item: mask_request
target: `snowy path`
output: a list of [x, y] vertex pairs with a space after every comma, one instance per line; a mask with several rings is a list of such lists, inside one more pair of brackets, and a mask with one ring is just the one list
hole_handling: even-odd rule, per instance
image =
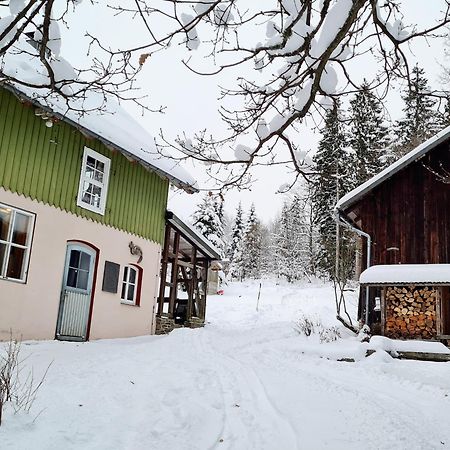
[[[102, 341], [80, 344], [57, 342], [29, 343], [24, 350], [36, 372], [42, 372], [50, 361], [54, 361], [31, 414], [13, 415], [7, 410], [5, 424], [0, 429], [0, 449], [23, 450], [101, 450], [119, 449], [134, 450], [199, 450], [220, 449], [229, 450], [412, 449], [450, 449], [450, 363], [426, 363], [388, 360], [379, 353], [357, 363], [343, 363], [320, 358], [319, 352], [349, 351], [357, 344], [348, 337], [335, 344], [319, 344], [315, 338], [301, 337], [293, 331], [292, 322], [303, 313], [316, 314], [327, 324], [334, 324], [331, 288], [324, 286], [294, 288], [267, 283], [264, 287], [259, 313], [255, 312], [256, 284], [230, 286], [224, 297], [210, 297], [207, 328], [198, 330], [178, 330], [168, 336]], [[34, 417], [42, 410], [40, 416], [33, 422]]]

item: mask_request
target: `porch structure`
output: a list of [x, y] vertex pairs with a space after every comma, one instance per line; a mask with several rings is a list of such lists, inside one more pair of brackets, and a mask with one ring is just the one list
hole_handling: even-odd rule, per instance
[[193, 228], [182, 221], [172, 211], [166, 211], [166, 219], [165, 238], [162, 256], [161, 271], [161, 280], [157, 305], [156, 322], [156, 334], [167, 334], [175, 328], [184, 326], [193, 328], [203, 326], [205, 321], [208, 271], [211, 261], [220, 259], [220, 254], [208, 241]]

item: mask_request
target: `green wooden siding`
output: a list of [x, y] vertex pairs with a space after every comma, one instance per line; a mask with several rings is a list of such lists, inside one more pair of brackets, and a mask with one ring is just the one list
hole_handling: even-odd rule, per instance
[[[78, 130], [63, 122], [56, 123], [50, 128], [46, 127], [44, 120], [34, 115], [34, 107], [22, 105], [14, 95], [0, 88], [0, 185], [6, 189], [98, 222], [162, 243], [163, 239], [164, 221], [169, 183], [153, 172], [147, 170], [137, 163], [128, 161], [120, 152], [107, 149], [103, 144], [96, 140], [84, 137]], [[111, 166], [105, 214], [103, 216], [77, 206], [76, 202], [84, 145], [111, 159]]]

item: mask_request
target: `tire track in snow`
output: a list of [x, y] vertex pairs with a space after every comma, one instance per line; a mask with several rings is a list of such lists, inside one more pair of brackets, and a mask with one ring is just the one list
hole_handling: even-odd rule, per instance
[[[282, 366], [286, 373], [296, 374], [297, 380], [293, 386], [299, 399], [305, 398], [324, 406], [323, 419], [337, 428], [336, 424], [340, 423], [342, 430], [336, 429], [336, 437], [342, 439], [328, 448], [359, 448], [358, 443], [372, 449], [435, 449], [450, 448], [450, 434], [444, 430], [443, 424], [423, 415], [421, 405], [428, 405], [423, 409], [428, 410], [435, 394], [441, 398], [443, 394], [441, 390], [431, 389], [424, 392], [413, 383], [404, 382], [394, 374], [373, 374], [371, 369], [357, 365], [339, 366], [335, 363], [313, 358], [305, 358], [304, 362], [298, 359], [289, 361], [285, 353], [273, 348], [270, 341], [251, 343], [250, 336], [245, 334], [241, 336], [247, 345], [243, 346], [236, 342], [235, 336], [221, 336], [214, 340], [225, 346], [221, 353], [231, 351], [239, 358], [245, 358], [247, 362], [244, 366], [265, 367], [269, 372]], [[304, 414], [306, 426], [301, 420], [296, 422], [298, 432], [311, 438], [313, 433], [308, 426], [313, 429], [315, 424], [309, 411], [305, 409]], [[379, 437], [368, 437], [376, 422], [384, 432]], [[325, 438], [317, 437], [313, 448], [327, 448]], [[448, 411], [447, 404], [444, 399], [440, 405], [444, 411]], [[355, 440], [349, 443], [344, 441], [346, 435]], [[405, 389], [411, 392], [406, 395], [401, 392]], [[287, 376], [288, 381], [296, 378]], [[423, 429], [432, 431], [424, 434]], [[264, 381], [260, 380], [260, 384], [264, 386]], [[299, 403], [299, 409], [304, 407]], [[373, 380], [371, 384], [367, 379]]]
[[[405, 400], [405, 396], [398, 393], [399, 386], [392, 386], [393, 379], [385, 374], [374, 378], [373, 388], [368, 387], [367, 378], [362, 382], [360, 377], [372, 377], [359, 367], [355, 367], [358, 376], [348, 376], [353, 373], [336, 366], [331, 366], [337, 363], [322, 361], [316, 366], [318, 370], [313, 370], [311, 364], [302, 364], [287, 366], [285, 368], [299, 374], [305, 374], [300, 378], [308, 382], [308, 390], [315, 390], [319, 394], [325, 391], [330, 395], [330, 401], [345, 405], [349, 399], [358, 403], [358, 409], [348, 426], [352, 428], [364, 426], [367, 430], [373, 429], [375, 421], [379, 423], [387, 433], [383, 436], [379, 436], [381, 441], [371, 442], [366, 442], [366, 447], [376, 449], [400, 449], [409, 448], [430, 450], [437, 449], [450, 448], [449, 436], [443, 436], [443, 430], [442, 423], [438, 423], [422, 413], [422, 409], [418, 405], [418, 399], [422, 393], [415, 390], [411, 396], [411, 400]], [[377, 381], [382, 381], [382, 390], [377, 390]], [[430, 401], [432, 393], [426, 392], [426, 400]], [[424, 429], [433, 431], [432, 435], [422, 433]], [[332, 376], [325, 376], [327, 369], [331, 372]], [[286, 360], [278, 363], [286, 365]], [[407, 385], [408, 390], [412, 387]], [[414, 446], [410, 447], [413, 441]], [[390, 387], [386, 390], [390, 382]]]
[[223, 442], [220, 442], [220, 449], [241, 450], [271, 450], [277, 448], [288, 450], [298, 450], [299, 446], [294, 428], [291, 423], [272, 401], [264, 384], [253, 368], [230, 356], [213, 344], [213, 340], [208, 337], [210, 330], [202, 330], [195, 343], [200, 347], [199, 351], [208, 366], [213, 366], [222, 387], [224, 407]]

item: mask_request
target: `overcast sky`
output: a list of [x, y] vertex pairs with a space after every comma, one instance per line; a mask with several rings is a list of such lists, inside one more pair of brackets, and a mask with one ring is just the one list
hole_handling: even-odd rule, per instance
[[[192, 73], [182, 65], [181, 60], [187, 54], [183, 48], [174, 47], [147, 60], [139, 80], [143, 93], [148, 94], [150, 104], [154, 106], [162, 105], [166, 106], [166, 113], [140, 115], [140, 111], [131, 104], [122, 105], [145, 126], [151, 134], [158, 137], [160, 128], [168, 138], [174, 138], [185, 131], [189, 135], [207, 127], [209, 133], [219, 136], [223, 134], [224, 130], [217, 111], [218, 106], [219, 86], [232, 86], [240, 72], [236, 71], [223, 74], [219, 77], [201, 77]], [[120, 17], [113, 18], [101, 5], [93, 6], [86, 0], [78, 8], [68, 32], [64, 32], [62, 54], [75, 65], [85, 63], [87, 58], [79, 52], [80, 47], [79, 42], [86, 30], [90, 30], [112, 44], [141, 41], [143, 37], [136, 28], [135, 23], [127, 21]], [[232, 214], [240, 200], [246, 210], [254, 202], [259, 216], [266, 222], [274, 218], [281, 206], [282, 196], [276, 193], [280, 185], [288, 180], [289, 176], [285, 168], [272, 166], [253, 171], [255, 181], [250, 191], [230, 192], [225, 197], [225, 206], [227, 211]], [[443, 47], [441, 42], [423, 40], [413, 48], [414, 57], [425, 70], [433, 87], [439, 87], [440, 62], [443, 63]], [[416, 23], [422, 26], [432, 21], [438, 13], [442, 4], [441, 0], [406, 0], [406, 23]], [[182, 216], [187, 217], [191, 213], [203, 194], [193, 196], [171, 191], [169, 197], [169, 206]], [[298, 137], [298, 143], [303, 150], [314, 153], [320, 136], [317, 131], [306, 127]], [[400, 85], [395, 92], [391, 93], [385, 105], [393, 119], [400, 117], [402, 105], [399, 94]], [[203, 166], [190, 164], [186, 168], [199, 179], [201, 187], [208, 187]], [[360, 64], [353, 69], [362, 80], [366, 75], [369, 79], [371, 72], [374, 68], [372, 63], [364, 66]], [[196, 63], [201, 64], [202, 60], [197, 58]]]

